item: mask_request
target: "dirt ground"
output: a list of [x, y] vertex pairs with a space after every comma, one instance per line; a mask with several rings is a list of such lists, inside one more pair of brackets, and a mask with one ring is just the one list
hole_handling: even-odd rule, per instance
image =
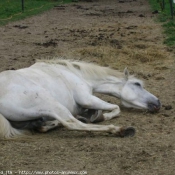
[[[155, 22], [155, 18], [157, 14], [153, 14], [146, 0], [94, 0], [91, 2], [80, 2], [53, 8], [53, 9], [40, 15], [6, 25], [0, 28], [0, 71], [17, 69], [29, 66], [35, 62], [35, 59], [51, 58], [57, 56], [63, 56], [67, 58], [75, 58], [81, 60], [93, 62], [103, 66], [108, 66], [122, 71], [126, 67], [134, 74], [145, 82], [146, 89], [160, 98], [162, 105], [160, 112], [153, 114], [144, 111], [122, 108], [120, 117], [103, 123], [104, 124], [112, 124], [122, 126], [134, 126], [137, 131], [135, 136], [131, 138], [117, 138], [110, 134], [87, 132], [69, 131], [64, 128], [54, 130], [45, 134], [34, 133], [32, 139], [7, 141], [0, 140], [0, 170], [8, 170], [13, 172], [13, 174], [21, 174], [18, 170], [29, 171], [86, 171], [90, 175], [174, 175], [175, 169], [175, 106], [175, 61], [173, 48], [168, 47], [162, 44], [164, 37], [162, 29], [160, 24]], [[119, 100], [106, 96], [101, 96], [104, 100], [114, 103], [120, 104]]]

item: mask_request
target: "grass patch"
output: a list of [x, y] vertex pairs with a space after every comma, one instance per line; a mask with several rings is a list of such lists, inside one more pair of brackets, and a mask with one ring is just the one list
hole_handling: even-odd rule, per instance
[[[169, 46], [175, 46], [175, 17], [174, 15], [173, 20], [171, 16], [170, 4], [169, 0], [165, 0], [165, 3], [163, 11], [162, 8], [162, 4], [163, 0], [149, 0], [153, 10], [155, 11], [155, 10], [159, 12], [158, 17], [159, 22], [162, 22], [162, 25], [164, 29], [164, 31], [166, 38], [164, 41], [164, 45], [165, 44]], [[175, 11], [175, 3], [173, 3], [173, 8]]]
[[165, 33], [167, 37], [164, 42], [166, 44], [170, 46], [175, 46], [175, 21], [170, 21], [166, 23], [163, 25], [163, 26], [165, 30], [165, 32], [163, 33]]
[[27, 17], [41, 13], [52, 8], [53, 8], [54, 5], [59, 5], [72, 2], [71, 0], [24, 0], [24, 12], [22, 12], [22, 5], [21, 0], [3, 0], [5, 1], [0, 1], [0, 25], [4, 25], [8, 23], [9, 22], [18, 20], [23, 19]]

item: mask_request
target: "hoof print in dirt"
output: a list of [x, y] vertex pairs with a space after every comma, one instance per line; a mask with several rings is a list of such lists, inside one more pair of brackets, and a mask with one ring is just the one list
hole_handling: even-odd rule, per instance
[[121, 49], [122, 47], [121, 43], [119, 43], [121, 42], [115, 39], [111, 39], [110, 42], [111, 46], [114, 47], [118, 47], [116, 48]]
[[121, 0], [118, 2], [121, 3], [125, 3], [125, 1]]
[[170, 115], [165, 113], [161, 114], [165, 117], [170, 117]]
[[15, 25], [13, 27], [20, 29], [24, 29], [29, 27], [27, 26]]
[[120, 137], [133, 137], [134, 136], [136, 131], [135, 128], [131, 127], [126, 127], [122, 128], [120, 133], [119, 134]]
[[140, 13], [139, 17], [145, 17], [145, 15], [141, 14]]
[[162, 106], [166, 109], [164, 110], [171, 110], [172, 108], [172, 106], [170, 105], [164, 105]]
[[33, 43], [39, 46], [48, 47], [50, 46], [55, 47], [57, 46], [57, 43], [53, 40], [52, 39], [44, 43]]

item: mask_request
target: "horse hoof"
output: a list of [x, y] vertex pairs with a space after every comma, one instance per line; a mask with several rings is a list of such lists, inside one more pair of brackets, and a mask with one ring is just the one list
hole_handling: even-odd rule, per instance
[[134, 136], [136, 131], [135, 128], [131, 127], [123, 127], [120, 132], [120, 134], [119, 132], [120, 137], [133, 137]]
[[77, 119], [83, 123], [87, 123], [85, 124], [89, 123], [89, 120], [88, 119], [84, 117], [78, 116]]
[[91, 123], [95, 123], [104, 121], [104, 117], [102, 113], [102, 110], [98, 110], [95, 114], [91, 116], [90, 121]]

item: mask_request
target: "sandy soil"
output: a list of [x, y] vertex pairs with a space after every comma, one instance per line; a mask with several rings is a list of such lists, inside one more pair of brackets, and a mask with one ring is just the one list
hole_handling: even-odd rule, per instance
[[[63, 56], [67, 58], [74, 58], [90, 62], [94, 62], [103, 66], [108, 66], [122, 71], [126, 66], [134, 74], [141, 79], [145, 81], [146, 87], [149, 91], [159, 97], [162, 103], [162, 107], [159, 113], [151, 114], [144, 111], [121, 108], [122, 110], [120, 117], [111, 121], [103, 122], [103, 124], [127, 125], [133, 125], [137, 130], [135, 137], [129, 138], [116, 138], [109, 134], [87, 132], [69, 131], [63, 128], [55, 130], [45, 134], [34, 133], [33, 138], [28, 140], [4, 141], [0, 141], [0, 170], [10, 170], [15, 174], [19, 174], [18, 170], [33, 171], [37, 170], [44, 171], [48, 170], [53, 171], [61, 171], [65, 170], [80, 171], [86, 171], [90, 175], [157, 175], [174, 175], [175, 169], [174, 163], [175, 161], [175, 114], [175, 61], [173, 53], [173, 48], [169, 48], [162, 44], [164, 38], [160, 24], [154, 21], [156, 14], [153, 14], [146, 0], [94, 0], [91, 2], [83, 2], [70, 4], [55, 8], [43, 14], [20, 21], [9, 24], [0, 28], [0, 71], [17, 69], [29, 66], [35, 62], [35, 59], [46, 58], [51, 58], [55, 56]], [[100, 97], [113, 103], [120, 103], [117, 99], [105, 96]]]

